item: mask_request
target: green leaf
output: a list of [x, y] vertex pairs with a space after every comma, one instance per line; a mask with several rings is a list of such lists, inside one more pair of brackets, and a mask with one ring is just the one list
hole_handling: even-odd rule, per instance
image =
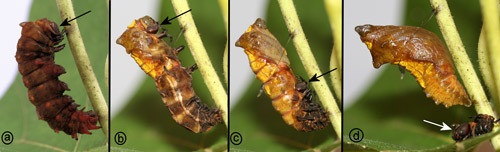
[[[498, 132], [493, 132], [486, 134], [473, 138], [461, 142], [455, 143], [455, 142], [443, 145], [435, 148], [429, 149], [421, 149], [417, 151], [425, 151], [429, 152], [438, 151], [468, 151], [472, 150], [475, 146], [483, 142], [488, 140], [497, 135], [500, 134], [500, 131], [496, 131]], [[368, 139], [358, 143], [348, 142], [350, 141], [349, 136], [344, 136], [343, 138], [347, 145], [344, 145], [346, 149], [353, 150], [353, 149], [360, 150], [375, 150], [379, 151], [388, 150], [408, 150], [407, 148], [389, 143], [382, 142]]]
[[[129, 101], [125, 107], [111, 120], [111, 146], [112, 150], [127, 151], [192, 151], [202, 150], [222, 151], [227, 149], [227, 129], [224, 123], [220, 123], [207, 132], [197, 134], [190, 131], [179, 125], [173, 120], [169, 111], [163, 103], [161, 97], [156, 88], [154, 80], [151, 77], [147, 76], [143, 79], [135, 81], [143, 81], [138, 90]], [[195, 22], [205, 47], [215, 69], [218, 73], [221, 81], [224, 81], [222, 65], [222, 58], [226, 41], [225, 28], [220, 8], [216, 0], [210, 0], [208, 1], [199, 1], [193, 2], [189, 1], [189, 5]], [[174, 18], [169, 25], [163, 25], [173, 37], [175, 42], [172, 47], [186, 46], [184, 50], [178, 54], [183, 67], [188, 67], [194, 64], [195, 62], [183, 35], [180, 31], [178, 20]], [[192, 74], [193, 82], [192, 87], [203, 102], [210, 106], [215, 106], [212, 98], [201, 76], [200, 72], [197, 70]], [[170, 18], [176, 16], [171, 1], [166, 0], [162, 1], [159, 18], [154, 19], [160, 22], [168, 16]], [[124, 132], [127, 136], [127, 140], [125, 144], [119, 145], [115, 143], [113, 138], [118, 131]], [[117, 53], [125, 53], [125, 49], [121, 50], [117, 50]], [[131, 57], [129, 62], [135, 62]], [[149, 15], [153, 14], [143, 14], [138, 16]], [[168, 37], [163, 40], [168, 42]], [[128, 83], [126, 82], [115, 82], [118, 83]], [[113, 43], [110, 45], [119, 45]]]
[[[434, 101], [426, 96], [422, 89], [418, 84], [413, 76], [406, 74], [403, 80], [400, 80], [400, 73], [397, 66], [387, 64], [385, 68], [381, 68], [383, 71], [371, 86], [366, 89], [367, 91], [350, 107], [346, 109], [344, 114], [343, 137], [344, 141], [343, 146], [344, 150], [370, 150], [383, 151], [387, 150], [450, 151], [455, 151], [455, 142], [451, 137], [451, 131], [438, 131], [441, 128], [422, 121], [426, 120], [438, 123], [444, 122], [450, 125], [454, 123], [458, 124], [471, 121], [468, 117], [477, 115], [473, 107], [455, 106], [447, 109], [442, 105], [435, 105]], [[459, 32], [473, 64], [478, 72], [477, 53], [476, 49], [481, 26], [481, 15], [479, 9], [479, 2], [470, 3], [469, 2], [448, 2]], [[428, 1], [407, 1], [406, 5], [404, 25], [420, 26], [437, 34], [441, 35], [434, 16], [427, 22], [426, 22], [432, 14], [432, 9]], [[465, 150], [469, 150], [480, 143], [489, 139], [493, 136], [490, 134], [487, 135], [467, 140], [463, 142]], [[349, 138], [349, 132], [355, 128], [360, 128], [364, 134], [364, 139], [358, 143], [353, 143]], [[344, 27], [351, 30], [355, 27]], [[359, 45], [364, 45], [360, 40]]]
[[[230, 134], [236, 132], [240, 133], [242, 137], [242, 141], [240, 145], [235, 145], [230, 143], [231, 150], [243, 150], [260, 151], [264, 150], [281, 151], [315, 150], [330, 151], [340, 146], [339, 142], [335, 142], [336, 136], [331, 124], [320, 130], [305, 133], [297, 131], [293, 127], [286, 124], [279, 113], [273, 107], [269, 98], [265, 93], [257, 97], [262, 84], [258, 79], [254, 79], [244, 94], [230, 112]], [[324, 4], [322, 1], [294, 1], [302, 26], [316, 60], [320, 67], [321, 71], [329, 71], [329, 61], [333, 45], [333, 36], [329, 24]], [[287, 43], [289, 36], [279, 5], [276, 1], [269, 1], [267, 13], [267, 17], [263, 16], [270, 31], [287, 50], [287, 56], [290, 60], [294, 74], [305, 79], [309, 79], [302, 64], [308, 64], [301, 62], [292, 42]], [[231, 32], [244, 33], [246, 29], [232, 29]], [[241, 47], [230, 51], [241, 53], [244, 51]], [[247, 23], [253, 23], [254, 19], [249, 18]], [[325, 78], [328, 82], [331, 79]], [[248, 60], [240, 62], [248, 62]], [[328, 86], [332, 89], [332, 86]]]
[[105, 146], [96, 147], [92, 149], [89, 150], [89, 152], [101, 152], [108, 151], [108, 147], [109, 149], [108, 145], [103, 145]]
[[[14, 139], [13, 143], [7, 146], [0, 143], [1, 151], [80, 151], [92, 149], [98, 147], [105, 146], [106, 139], [103, 133], [100, 129], [90, 131], [93, 135], [78, 135], [79, 140], [75, 141], [70, 135], [66, 135], [64, 132], [56, 133], [50, 128], [46, 122], [38, 119], [35, 108], [28, 99], [27, 94], [27, 89], [21, 81], [21, 76], [18, 74], [15, 80], [4, 96], [0, 101], [0, 125], [0, 132], [9, 131], [14, 135]], [[105, 87], [103, 69], [106, 55], [108, 52], [108, 14], [105, 1], [92, 0], [94, 1], [74, 1], [75, 13], [82, 13], [92, 9], [92, 13], [77, 19], [87, 51], [89, 57], [101, 88]], [[66, 45], [66, 48], [55, 54], [55, 63], [61, 65], [65, 68], [67, 73], [60, 76], [59, 79], [67, 84], [71, 90], [64, 93], [69, 95], [74, 99], [76, 103], [82, 105], [80, 109], [85, 106], [87, 110], [93, 110], [88, 98], [68, 45]], [[29, 19], [29, 21], [33, 21], [37, 19], [47, 18], [59, 25], [62, 21], [59, 15], [55, 0], [50, 1], [33, 1]], [[67, 44], [67, 40], [65, 40], [60, 44]], [[21, 26], [17, 29], [11, 29], [21, 31]], [[12, 60], [16, 59], [12, 56]], [[106, 100], [108, 95], [105, 95]]]
[[425, 151], [469, 151], [471, 150], [477, 145], [492, 138], [500, 133], [500, 131], [496, 131], [498, 132], [494, 132], [483, 135], [470, 139], [463, 141], [459, 143], [455, 143], [431, 149]]

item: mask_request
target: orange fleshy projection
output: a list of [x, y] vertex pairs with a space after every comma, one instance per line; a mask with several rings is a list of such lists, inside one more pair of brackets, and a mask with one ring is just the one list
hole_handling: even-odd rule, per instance
[[464, 88], [458, 80], [455, 74], [455, 70], [449, 53], [446, 47], [437, 35], [425, 29], [419, 27], [405, 26], [376, 26], [368, 25], [357, 26], [355, 30], [360, 36], [362, 41], [366, 44], [372, 56], [374, 68], [378, 68], [385, 63], [389, 63], [403, 67], [413, 75], [428, 97], [432, 98], [436, 104], [443, 104], [447, 109], [451, 106], [458, 105], [470, 106], [471, 102]]

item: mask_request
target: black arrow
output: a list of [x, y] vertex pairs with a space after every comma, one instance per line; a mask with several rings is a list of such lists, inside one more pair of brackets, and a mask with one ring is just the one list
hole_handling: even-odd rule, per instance
[[309, 81], [309, 82], [318, 81], [320, 80], [318, 78], [323, 76], [337, 69], [338, 68], [335, 68], [331, 70], [319, 76], [318, 77], [316, 73], [310, 80]]
[[86, 12], [68, 21], [68, 18], [67, 18], [59, 25], [62, 26], [69, 26], [70, 24], [68, 23], [86, 14], [92, 12], [90, 10]]
[[163, 25], [167, 25], [172, 23], [168, 21], [170, 21], [180, 16], [185, 14], [186, 13], [191, 11], [191, 9], [189, 9], [189, 10], [178, 15], [170, 19], [169, 20], [168, 15], [165, 20], [162, 20], [164, 21], [160, 24]]

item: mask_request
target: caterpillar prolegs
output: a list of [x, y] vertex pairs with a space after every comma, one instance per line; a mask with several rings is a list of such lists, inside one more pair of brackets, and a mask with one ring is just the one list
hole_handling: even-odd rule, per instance
[[258, 18], [239, 39], [236, 43], [236, 46], [242, 47], [248, 56], [251, 68], [263, 84], [263, 89], [270, 98], [275, 109], [282, 114], [282, 117], [287, 124], [292, 126], [299, 131], [307, 132], [324, 128], [329, 123], [328, 114], [320, 105], [312, 101], [313, 96], [305, 81], [298, 83], [290, 66], [290, 62], [286, 55], [286, 51], [267, 28], [264, 20]]
[[16, 59], [18, 63], [18, 67], [24, 84], [28, 89], [28, 97], [32, 104], [36, 106], [36, 109], [39, 119], [46, 121], [55, 132], [63, 131], [77, 140], [77, 133], [84, 134], [92, 134], [88, 131], [101, 128], [97, 126], [98, 117], [94, 112], [90, 111], [84, 112], [85, 107], [81, 110], [76, 109], [79, 105], [68, 95], [63, 95], [64, 91], [70, 90], [66, 84], [58, 79], [58, 76], [66, 72], [62, 66], [55, 64], [54, 59], [54, 53], [63, 49], [65, 45], [56, 46], [63, 40], [64, 36], [59, 30], [56, 23], [50, 21], [44, 18], [33, 22], [23, 22], [19, 25], [22, 27], [21, 37], [18, 42], [17, 46]]
[[173, 119], [179, 124], [189, 130], [196, 133], [207, 131], [213, 126], [217, 124], [221, 121], [221, 112], [215, 108], [209, 108], [205, 104], [200, 102], [200, 99], [196, 96], [191, 84], [192, 79], [191, 74], [197, 68], [196, 64], [188, 69], [181, 66], [180, 61], [176, 55], [185, 47], [171, 48], [162, 38], [171, 36], [166, 34], [165, 30], [159, 33], [160, 25], [149, 16], [145, 16], [137, 20], [134, 20], [132, 24], [128, 26], [127, 30], [118, 38], [116, 42], [126, 48], [126, 52], [131, 55], [144, 72], [151, 76], [155, 80], [158, 91], [162, 97], [163, 102], [167, 107], [172, 115]]

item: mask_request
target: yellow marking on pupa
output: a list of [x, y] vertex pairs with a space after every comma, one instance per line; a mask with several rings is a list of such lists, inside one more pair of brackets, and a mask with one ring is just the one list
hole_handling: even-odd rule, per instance
[[247, 33], [251, 31], [252, 30], [252, 26], [248, 26], [250, 27], [246, 30], [248, 31], [244, 31]]
[[370, 51], [372, 48], [372, 43], [370, 42], [364, 42], [367, 46]]
[[134, 21], [128, 26], [126, 27], [130, 28], [134, 27], [136, 23], [136, 20], [132, 20]]

